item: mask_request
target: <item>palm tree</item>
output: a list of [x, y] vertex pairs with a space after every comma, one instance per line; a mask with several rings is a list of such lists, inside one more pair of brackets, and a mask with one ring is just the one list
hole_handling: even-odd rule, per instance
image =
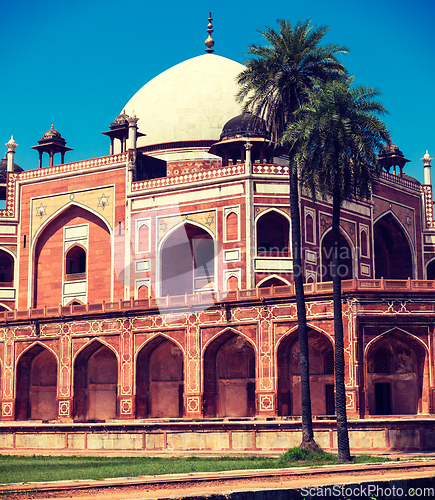
[[[293, 113], [307, 100], [308, 92], [320, 82], [333, 78], [339, 78], [346, 74], [345, 69], [335, 56], [347, 53], [347, 48], [336, 45], [318, 46], [329, 28], [311, 26], [311, 21], [300, 22], [293, 27], [289, 21], [278, 20], [278, 31], [269, 27], [260, 32], [268, 42], [267, 46], [251, 45], [247, 54], [254, 56], [245, 63], [246, 69], [239, 74], [238, 81], [241, 88], [237, 96], [238, 100], [245, 103], [244, 109], [264, 119], [273, 141], [279, 143], [284, 132], [294, 119]], [[292, 256], [298, 320], [298, 335], [300, 350], [301, 381], [302, 433], [301, 447], [317, 449], [313, 433], [309, 379], [308, 334], [303, 283], [301, 248], [299, 200], [298, 187], [298, 175], [292, 160], [295, 151], [292, 145], [287, 145], [290, 165], [290, 201], [292, 229]]]
[[382, 104], [373, 99], [381, 93], [375, 89], [364, 87], [351, 88], [352, 78], [342, 81], [330, 81], [310, 94], [310, 100], [296, 112], [297, 121], [290, 127], [285, 136], [287, 141], [297, 140], [299, 145], [297, 160], [300, 166], [302, 184], [310, 189], [313, 197], [318, 193], [325, 197], [332, 197], [333, 211], [332, 229], [333, 247], [332, 269], [333, 283], [336, 401], [338, 449], [338, 457], [340, 462], [350, 461], [346, 408], [344, 347], [341, 296], [340, 257], [340, 209], [343, 201], [356, 197], [365, 198], [370, 196], [373, 178], [381, 173], [376, 153], [389, 138], [385, 123], [377, 117], [386, 113]]

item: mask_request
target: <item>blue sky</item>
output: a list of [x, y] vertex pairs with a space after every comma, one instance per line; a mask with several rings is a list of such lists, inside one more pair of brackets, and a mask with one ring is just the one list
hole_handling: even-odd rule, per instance
[[345, 45], [351, 50], [342, 60], [358, 84], [376, 87], [382, 92], [381, 100], [390, 114], [385, 118], [394, 142], [412, 162], [404, 171], [423, 181], [422, 157], [427, 150], [435, 157], [435, 102], [434, 93], [435, 73], [434, 0], [366, 0], [362, 2], [312, 0], [308, 2], [258, 1], [245, 2], [213, 1], [167, 2], [95, 0], [67, 2], [47, 0], [43, 3], [17, 0], [2, 5], [2, 33], [0, 39], [0, 52], [3, 58], [0, 84], [1, 96], [0, 144], [5, 144], [12, 134], [19, 145], [14, 161], [26, 170], [38, 167], [38, 153], [30, 149], [53, 123], [74, 151], [67, 153], [65, 161], [70, 162], [109, 154], [109, 139], [102, 135], [133, 94], [149, 80], [175, 64], [204, 53], [208, 12], [212, 10], [216, 53], [242, 63], [247, 59], [246, 52], [250, 43], [263, 44], [263, 38], [257, 31], [267, 26], [276, 27], [276, 19], [287, 19], [294, 23], [312, 18], [314, 25], [327, 25], [330, 29], [324, 42]]

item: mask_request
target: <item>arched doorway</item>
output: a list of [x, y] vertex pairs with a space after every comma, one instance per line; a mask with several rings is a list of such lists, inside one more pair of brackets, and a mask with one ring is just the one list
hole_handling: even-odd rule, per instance
[[259, 217], [256, 224], [257, 232], [257, 256], [270, 257], [289, 257], [290, 253], [289, 244], [290, 225], [288, 220], [284, 215], [272, 210]]
[[[311, 329], [308, 334], [311, 401], [313, 415], [335, 415], [334, 390], [334, 360], [332, 343], [326, 335]], [[279, 345], [277, 354], [278, 368], [278, 415], [288, 415], [301, 416], [301, 387], [300, 364], [300, 353], [297, 332], [293, 332], [282, 339]]]
[[[340, 260], [340, 265], [338, 269], [338, 272], [342, 280], [352, 279], [354, 274], [353, 269], [354, 265], [352, 249], [344, 235], [340, 232], [339, 252]], [[327, 232], [322, 240], [322, 256], [321, 279], [323, 282], [332, 281], [332, 270], [333, 248], [332, 230]]]
[[396, 330], [396, 331], [382, 336], [372, 344], [367, 354], [367, 392], [369, 413], [373, 415], [384, 415], [417, 414], [422, 411], [423, 373], [425, 360], [425, 350], [410, 335]]
[[412, 254], [408, 240], [403, 230], [393, 215], [389, 213], [376, 222], [374, 226], [374, 242], [375, 264], [375, 279], [383, 278], [390, 279], [406, 279], [413, 276]]
[[158, 336], [144, 346], [139, 353], [137, 358], [136, 391], [136, 418], [177, 418], [183, 416], [183, 395], [184, 387], [183, 354], [180, 348], [173, 342], [162, 336]]
[[56, 420], [58, 415], [56, 395], [57, 397], [57, 364], [55, 356], [47, 349], [40, 344], [36, 344], [22, 355], [19, 360], [17, 365], [16, 408], [16, 420]]
[[83, 420], [108, 420], [116, 418], [117, 398], [118, 365], [116, 356], [112, 350], [98, 341], [94, 341], [77, 354], [74, 364], [74, 415], [76, 419]]
[[185, 224], [176, 229], [165, 241], [161, 250], [161, 296], [190, 294], [201, 290], [214, 288], [214, 265], [215, 249], [213, 237], [206, 231], [198, 226], [191, 224]]
[[213, 417], [246, 417], [255, 415], [255, 350], [249, 341], [241, 335], [229, 330], [210, 343], [204, 354], [204, 416]]

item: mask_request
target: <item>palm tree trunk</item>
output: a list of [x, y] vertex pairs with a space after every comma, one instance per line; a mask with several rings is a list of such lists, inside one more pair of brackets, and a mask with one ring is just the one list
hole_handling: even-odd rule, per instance
[[291, 228], [292, 242], [292, 251], [294, 282], [298, 321], [298, 336], [300, 351], [301, 395], [302, 429], [302, 438], [301, 447], [317, 451], [318, 447], [314, 440], [312, 421], [310, 388], [309, 369], [308, 333], [303, 282], [303, 275], [301, 249], [301, 236], [298, 185], [297, 172], [291, 169], [290, 174], [290, 202], [292, 229]]
[[340, 213], [341, 201], [338, 194], [334, 192], [333, 201], [333, 213], [332, 228], [333, 250], [332, 270], [333, 282], [333, 299], [334, 321], [335, 353], [335, 381], [336, 403], [337, 427], [338, 455], [338, 461], [341, 463], [350, 461], [350, 453], [348, 431], [346, 408], [345, 375], [344, 345], [341, 297], [340, 258]]

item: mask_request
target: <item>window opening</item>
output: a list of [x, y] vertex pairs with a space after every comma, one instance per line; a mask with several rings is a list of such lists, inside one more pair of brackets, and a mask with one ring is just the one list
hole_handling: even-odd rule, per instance
[[257, 224], [257, 255], [267, 257], [289, 257], [289, 223], [285, 217], [275, 212], [269, 212], [259, 218]]
[[376, 351], [374, 355], [374, 373], [391, 373], [390, 358], [389, 352], [386, 349], [382, 348]]
[[86, 253], [81, 247], [77, 246], [73, 246], [68, 252], [66, 256], [66, 280], [86, 279]]
[[325, 375], [334, 374], [334, 355], [332, 350], [325, 352], [324, 359], [324, 373]]
[[313, 217], [309, 214], [308, 214], [305, 219], [306, 223], [306, 241], [309, 242], [313, 243], [314, 241], [314, 228]]

